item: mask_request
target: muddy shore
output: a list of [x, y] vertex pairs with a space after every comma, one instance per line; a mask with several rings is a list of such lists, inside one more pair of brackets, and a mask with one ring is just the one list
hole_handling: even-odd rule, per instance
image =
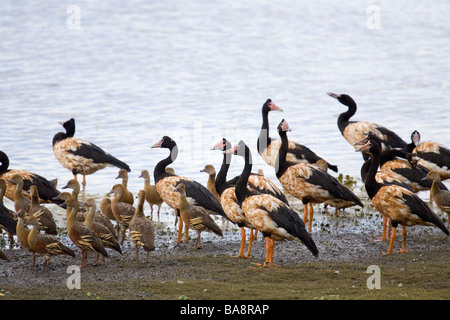
[[[192, 300], [239, 299], [286, 300], [305, 299], [310, 300], [343, 299], [419, 299], [450, 300], [450, 252], [449, 239], [438, 228], [417, 226], [408, 229], [407, 253], [385, 256], [380, 253], [387, 250], [388, 243], [373, 240], [381, 234], [381, 217], [369, 204], [364, 209], [350, 208], [336, 217], [332, 208], [317, 207], [312, 233], [320, 252], [316, 259], [301, 243], [286, 241], [277, 243], [274, 258], [277, 268], [254, 268], [256, 262], [265, 262], [265, 244], [261, 234], [253, 245], [252, 259], [242, 259], [230, 257], [237, 254], [240, 242], [240, 232], [236, 226], [217, 217], [217, 221], [224, 231], [224, 238], [202, 232], [203, 249], [193, 249], [195, 233], [190, 233], [191, 241], [175, 247], [176, 237], [173, 213], [167, 208], [163, 208], [160, 222], [153, 222], [157, 230], [156, 250], [150, 254], [150, 262], [145, 264], [145, 253], [141, 250], [140, 263], [136, 262], [134, 246], [128, 238], [123, 245], [123, 255], [110, 251], [111, 257], [104, 262], [95, 262], [95, 254], [89, 254], [87, 267], [80, 272], [80, 288], [69, 289], [67, 283], [72, 273], [67, 268], [72, 265], [79, 266], [81, 259], [78, 249], [67, 240], [67, 236], [60, 234], [60, 239], [75, 250], [76, 257], [63, 256], [53, 257], [48, 273], [42, 272], [43, 257], [38, 256], [36, 266], [31, 267], [31, 255], [16, 244], [15, 250], [3, 249], [11, 261], [0, 261], [0, 300], [30, 299], [35, 300], [59, 299], [72, 300], [128, 300], [133, 299]], [[366, 269], [371, 265], [379, 266], [381, 273], [381, 290], [370, 290], [367, 285], [368, 274]], [[398, 236], [394, 250], [400, 249], [402, 236]], [[297, 203], [299, 213], [303, 208]]]

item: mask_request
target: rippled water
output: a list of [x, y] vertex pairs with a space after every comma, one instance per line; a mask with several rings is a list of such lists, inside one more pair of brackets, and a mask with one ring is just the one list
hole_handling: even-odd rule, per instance
[[[362, 159], [339, 133], [336, 123], [337, 116], [347, 108], [325, 94], [330, 91], [350, 94], [360, 106], [354, 119], [375, 121], [392, 129], [407, 141], [414, 128], [421, 132], [423, 140], [436, 140], [450, 147], [450, 81], [450, 3], [446, 0], [428, 2], [420, 1], [317, 1], [311, 2], [287, 1], [131, 1], [76, 1], [79, 18], [67, 8], [74, 2], [58, 1], [21, 2], [5, 0], [0, 8], [0, 148], [10, 156], [11, 168], [22, 168], [59, 180], [61, 186], [73, 176], [55, 160], [51, 144], [53, 135], [62, 129], [58, 122], [74, 117], [77, 125], [76, 136], [93, 142], [131, 166], [129, 188], [137, 192], [144, 184], [138, 177], [143, 168], [152, 172], [156, 163], [168, 154], [166, 150], [149, 148], [165, 134], [179, 142], [180, 154], [173, 166], [178, 173], [206, 184], [207, 175], [198, 171], [208, 162], [220, 167], [222, 155], [208, 149], [224, 136], [234, 143], [243, 138], [254, 152], [255, 169], [262, 168], [269, 178], [276, 180], [273, 170], [256, 154], [256, 141], [261, 123], [260, 109], [266, 99], [271, 98], [285, 113], [270, 113], [271, 135], [276, 136], [275, 126], [285, 117], [292, 129], [289, 138], [309, 147], [330, 162], [339, 166], [340, 172], [358, 177]], [[116, 183], [117, 168], [107, 168], [87, 178], [87, 191], [105, 193]], [[367, 23], [373, 16], [371, 5], [379, 10], [379, 29], [368, 28]], [[230, 174], [239, 173], [243, 165], [242, 159], [234, 159]]]

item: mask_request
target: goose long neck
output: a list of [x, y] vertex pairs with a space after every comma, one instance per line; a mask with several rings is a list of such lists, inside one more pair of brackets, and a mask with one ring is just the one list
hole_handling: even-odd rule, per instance
[[257, 149], [258, 147], [258, 152], [265, 150], [270, 143], [269, 130], [269, 126], [268, 113], [270, 113], [266, 110], [262, 110], [262, 124], [258, 140]]
[[75, 134], [75, 125], [70, 125], [65, 128], [66, 130], [66, 136], [69, 137], [73, 137]]
[[250, 192], [247, 187], [248, 180], [252, 169], [252, 157], [249, 150], [246, 150], [245, 157], [244, 156], [245, 162], [244, 168], [237, 182], [235, 188], [235, 192], [238, 200], [241, 204], [250, 194]]
[[286, 170], [288, 166], [288, 161], [287, 163], [286, 157], [288, 149], [288, 144], [289, 144], [286, 132], [284, 131], [280, 131], [279, 133], [281, 140], [281, 144], [279, 150], [276, 166], [276, 175], [277, 177], [281, 177], [284, 173]]
[[226, 181], [227, 175], [230, 165], [231, 159], [231, 155], [224, 153], [223, 157], [223, 161], [220, 169], [216, 177], [215, 183], [215, 187], [217, 192], [220, 196], [227, 187], [227, 183]]
[[155, 183], [157, 182], [167, 175], [167, 174], [165, 170], [167, 166], [173, 163], [176, 159], [178, 155], [178, 148], [176, 144], [173, 146], [169, 147], [169, 149], [170, 153], [168, 157], [158, 162], [156, 166], [154, 171], [154, 175]]
[[357, 107], [355, 102], [353, 101], [354, 102], [349, 102], [347, 105], [348, 109], [347, 111], [340, 114], [337, 121], [338, 126], [341, 132], [343, 132], [351, 117], [356, 113]]
[[379, 153], [372, 153], [371, 157], [370, 158], [370, 166], [367, 173], [365, 180], [365, 187], [368, 194], [371, 199], [373, 198], [381, 187], [381, 184], [378, 183], [375, 178], [376, 174], [377, 173], [380, 161], [379, 158]]

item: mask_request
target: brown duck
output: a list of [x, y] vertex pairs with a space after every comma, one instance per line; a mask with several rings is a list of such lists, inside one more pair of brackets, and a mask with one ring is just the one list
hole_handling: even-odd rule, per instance
[[188, 203], [186, 196], [185, 186], [184, 183], [179, 183], [175, 189], [180, 195], [179, 205], [180, 215], [185, 225], [185, 241], [188, 242], [188, 235], [189, 227], [197, 231], [197, 239], [194, 248], [200, 249], [202, 248], [201, 239], [201, 232], [204, 231], [212, 232], [220, 236], [223, 236], [222, 231], [209, 214], [203, 207], [198, 206]]
[[[92, 229], [100, 239], [105, 248], [109, 248], [114, 250], [122, 254], [121, 246], [117, 241], [114, 234], [110, 231], [110, 229], [102, 223], [98, 221], [95, 221], [96, 211], [96, 204], [95, 199], [89, 198], [84, 204], [88, 211], [84, 221], [84, 225], [85, 225]], [[103, 258], [104, 261], [104, 255]]]
[[158, 222], [159, 221], [159, 217], [160, 211], [163, 201], [163, 200], [156, 189], [156, 185], [151, 185], [150, 180], [150, 176], [148, 170], [142, 170], [140, 175], [139, 178], [143, 178], [144, 180], [144, 185], [145, 199], [149, 205], [151, 210], [150, 214], [150, 218], [152, 221], [153, 217], [153, 207], [155, 204], [158, 208], [157, 214], [158, 218]]
[[128, 229], [130, 220], [131, 220], [135, 212], [136, 208], [129, 204], [122, 201], [123, 196], [124, 192], [123, 186], [120, 184], [116, 184], [113, 188], [109, 193], [110, 194], [114, 193], [114, 197], [111, 202], [111, 209], [116, 221], [120, 226], [122, 231], [122, 235], [121, 244], [123, 244], [125, 237], [126, 230]]
[[61, 243], [55, 236], [47, 234], [43, 234], [39, 233], [39, 229], [40, 223], [37, 217], [37, 213], [32, 215], [28, 218], [28, 222], [32, 227], [28, 235], [28, 242], [29, 246], [33, 252], [37, 253], [45, 257], [44, 271], [48, 271], [51, 257], [57, 255], [69, 255], [75, 258], [75, 253], [69, 248]]
[[128, 172], [124, 169], [120, 169], [116, 178], [117, 179], [121, 178], [122, 180], [122, 185], [124, 189], [124, 192], [122, 200], [123, 202], [128, 203], [132, 205], [134, 204], [134, 197], [132, 193], [128, 189]]
[[85, 268], [87, 261], [87, 253], [90, 251], [98, 252], [99, 253], [106, 257], [110, 257], [98, 236], [88, 227], [76, 219], [78, 203], [78, 201], [74, 199], [66, 200], [68, 214], [67, 221], [67, 232], [69, 237], [75, 245], [79, 248], [82, 255], [82, 259], [81, 268]]
[[57, 227], [52, 212], [46, 207], [40, 204], [38, 190], [36, 186], [32, 185], [30, 188], [31, 197], [30, 210], [30, 215], [35, 214], [39, 222], [40, 226], [40, 230], [42, 230], [47, 234], [57, 235]]
[[139, 247], [143, 247], [147, 254], [146, 262], [149, 263], [149, 253], [155, 250], [154, 242], [155, 240], [155, 230], [151, 221], [145, 217], [143, 209], [144, 204], [146, 196], [145, 190], [140, 190], [138, 194], [138, 203], [134, 214], [129, 224], [129, 228], [130, 236], [135, 246], [136, 252], [136, 259], [139, 263]]

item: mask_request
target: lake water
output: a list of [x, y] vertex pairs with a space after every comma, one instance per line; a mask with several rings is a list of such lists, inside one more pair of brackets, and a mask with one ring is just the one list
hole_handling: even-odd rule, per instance
[[[180, 148], [179, 157], [172, 166], [181, 175], [206, 183], [208, 175], [199, 172], [207, 162], [219, 166], [223, 155], [208, 148], [225, 136], [234, 144], [243, 139], [252, 148], [255, 170], [261, 168], [270, 179], [277, 181], [274, 172], [256, 153], [256, 141], [261, 124], [261, 105], [270, 97], [284, 112], [270, 114], [271, 136], [277, 136], [276, 126], [284, 117], [292, 129], [289, 138], [305, 145], [330, 162], [339, 166], [340, 172], [358, 177], [362, 159], [341, 136], [336, 124], [337, 116], [347, 108], [328, 96], [326, 92], [347, 93], [355, 99], [359, 108], [354, 119], [375, 121], [393, 130], [407, 141], [414, 129], [420, 130], [423, 140], [436, 140], [450, 147], [450, 4], [449, 0], [431, 1], [248, 1], [130, 1], [41, 1], [37, 2], [3, 1], [0, 10], [0, 149], [8, 154], [11, 168], [21, 168], [38, 173], [50, 179], [58, 178], [60, 188], [73, 176], [57, 162], [52, 150], [52, 136], [63, 129], [58, 123], [74, 116], [77, 126], [76, 136], [92, 142], [131, 166], [129, 188], [136, 193], [143, 187], [143, 180], [137, 178], [143, 168], [152, 172], [156, 163], [168, 154], [167, 149], [150, 149], [164, 134], [175, 138]], [[107, 193], [115, 182], [118, 168], [107, 168], [87, 177], [87, 192]], [[233, 159], [230, 175], [237, 174], [243, 169], [243, 159]]]

